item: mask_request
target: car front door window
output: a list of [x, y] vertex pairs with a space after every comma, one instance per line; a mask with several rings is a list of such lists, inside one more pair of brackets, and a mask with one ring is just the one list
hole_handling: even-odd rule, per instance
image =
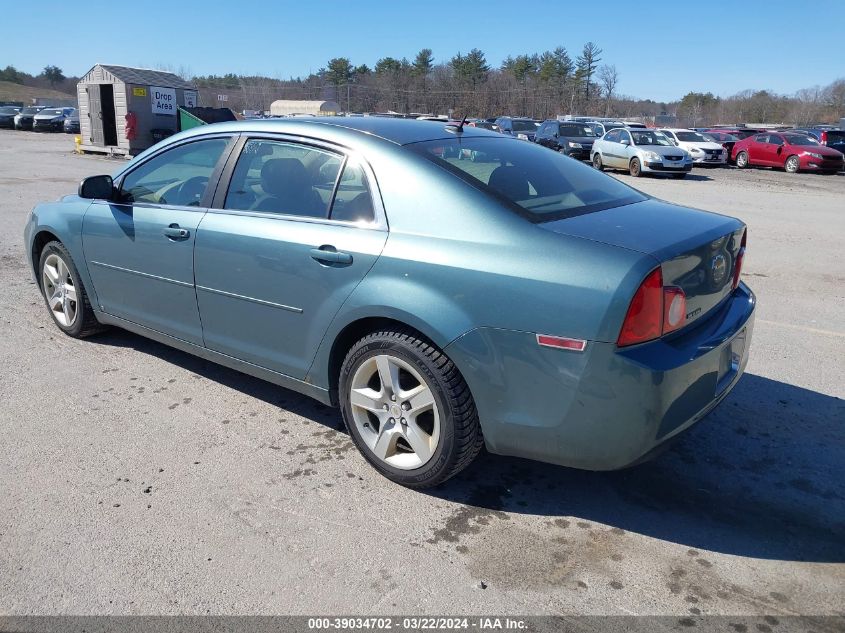
[[124, 176], [120, 185], [120, 202], [127, 204], [143, 203], [157, 205], [188, 206], [200, 206], [203, 197], [212, 174], [228, 142], [227, 138], [214, 138], [187, 143], [166, 151], [145, 162]]

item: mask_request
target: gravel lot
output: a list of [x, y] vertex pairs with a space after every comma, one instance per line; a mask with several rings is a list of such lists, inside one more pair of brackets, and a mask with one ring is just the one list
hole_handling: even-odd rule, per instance
[[116, 170], [113, 159], [73, 156], [71, 136], [1, 131], [0, 136], [0, 472], [0, 614], [391, 614], [396, 613], [842, 615], [845, 580], [845, 404], [845, 176], [791, 175], [779, 172], [698, 169], [685, 181], [617, 177], [659, 198], [738, 216], [750, 225], [744, 278], [758, 294], [759, 310], [748, 371], [730, 398], [657, 461], [628, 471], [598, 474], [485, 455], [459, 478], [434, 491], [414, 492], [389, 483], [366, 465], [342, 430], [339, 414], [300, 396], [119, 330], [81, 342], [63, 336], [52, 324], [24, 261], [21, 230], [34, 203], [74, 191], [80, 177]]

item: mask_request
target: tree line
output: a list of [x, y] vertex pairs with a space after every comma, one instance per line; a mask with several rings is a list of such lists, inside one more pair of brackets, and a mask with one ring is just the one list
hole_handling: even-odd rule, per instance
[[41, 73], [34, 75], [21, 71], [11, 65], [7, 65], [6, 67], [0, 70], [0, 81], [5, 81], [13, 83], [35, 87], [47, 87], [74, 95], [76, 91], [76, 85], [79, 81], [79, 77], [66, 77], [61, 68], [55, 65], [49, 65], [44, 68]]
[[619, 77], [614, 65], [601, 64], [602, 51], [594, 42], [587, 42], [575, 58], [563, 47], [541, 53], [530, 53], [509, 57], [496, 69], [489, 64], [483, 51], [475, 48], [465, 53], [460, 52], [437, 64], [431, 49], [423, 48], [411, 61], [406, 58], [383, 57], [371, 68], [366, 64], [355, 65], [348, 57], [333, 58], [322, 68], [306, 77], [286, 80], [232, 75], [194, 77], [194, 81], [211, 95], [214, 90], [229, 90], [230, 107], [233, 98], [246, 109], [265, 110], [274, 98], [291, 99], [334, 99], [348, 112], [451, 113], [456, 116], [491, 116], [505, 112], [523, 116], [540, 117], [563, 111], [609, 111]]
[[[495, 69], [481, 50], [475, 48], [437, 63], [431, 48], [422, 48], [413, 59], [389, 57], [380, 58], [371, 69], [367, 64], [356, 65], [347, 57], [330, 58], [325, 66], [305, 77], [286, 79], [234, 74], [194, 76], [187, 67], [158, 66], [196, 83], [200, 91], [202, 105], [219, 105], [217, 94], [227, 95], [226, 106], [236, 110], [268, 110], [271, 102], [277, 99], [310, 100], [336, 100], [343, 111], [449, 114], [458, 117], [487, 117], [505, 114], [543, 118], [569, 113], [626, 118], [676, 116], [676, 125], [694, 127], [718, 123], [781, 123], [803, 125], [819, 122], [837, 123], [845, 114], [845, 78], [840, 78], [826, 86], [803, 89], [792, 95], [782, 95], [766, 90], [747, 90], [728, 97], [719, 97], [710, 92], [691, 92], [675, 102], [661, 102], [618, 94], [619, 74], [614, 64], [602, 63], [603, 50], [593, 42], [587, 42], [574, 57], [563, 46], [547, 51], [509, 56]], [[0, 71], [0, 80], [74, 93], [79, 77], [66, 77], [60, 67], [50, 64], [35, 76], [8, 65]]]

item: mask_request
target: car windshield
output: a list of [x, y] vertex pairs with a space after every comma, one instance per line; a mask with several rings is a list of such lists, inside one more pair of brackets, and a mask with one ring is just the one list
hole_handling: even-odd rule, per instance
[[538, 126], [532, 121], [516, 120], [512, 120], [512, 128], [514, 132], [535, 132]]
[[21, 110], [21, 114], [36, 114], [40, 112], [41, 111], [37, 108], [32, 107], [28, 107]]
[[696, 132], [691, 132], [679, 131], [675, 133], [679, 141], [686, 142], [705, 142], [708, 140], [702, 135]]
[[54, 116], [58, 116], [63, 114], [63, 110], [61, 109], [44, 109], [39, 112], [40, 115]]
[[789, 135], [784, 135], [784, 139], [791, 145], [802, 146], [817, 146], [821, 144], [815, 139], [807, 135], [799, 134], [791, 134]]
[[0, 107], [0, 113], [5, 114], [14, 114], [18, 112], [19, 110], [20, 109], [12, 106], [2, 106], [4, 107]]
[[673, 146], [674, 144], [665, 136], [661, 133], [652, 131], [642, 130], [629, 130], [635, 145], [640, 146]]
[[559, 135], [567, 137], [592, 137], [596, 136], [592, 128], [586, 125], [574, 125], [571, 124], [567, 125], [559, 125]]
[[534, 222], [551, 221], [642, 201], [647, 198], [634, 189], [585, 165], [536, 144], [520, 142], [506, 138], [456, 138], [411, 144], [407, 147], [461, 178], [465, 181], [505, 203], [516, 212]]

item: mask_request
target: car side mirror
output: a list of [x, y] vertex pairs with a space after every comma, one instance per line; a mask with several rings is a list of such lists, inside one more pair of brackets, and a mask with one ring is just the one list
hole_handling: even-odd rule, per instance
[[108, 175], [97, 175], [88, 177], [82, 180], [79, 186], [78, 193], [79, 197], [85, 199], [92, 199], [113, 200], [115, 196], [113, 178]]
[[626, 139], [623, 139], [619, 142], [623, 145], [628, 146], [630, 145], [630, 141]]

